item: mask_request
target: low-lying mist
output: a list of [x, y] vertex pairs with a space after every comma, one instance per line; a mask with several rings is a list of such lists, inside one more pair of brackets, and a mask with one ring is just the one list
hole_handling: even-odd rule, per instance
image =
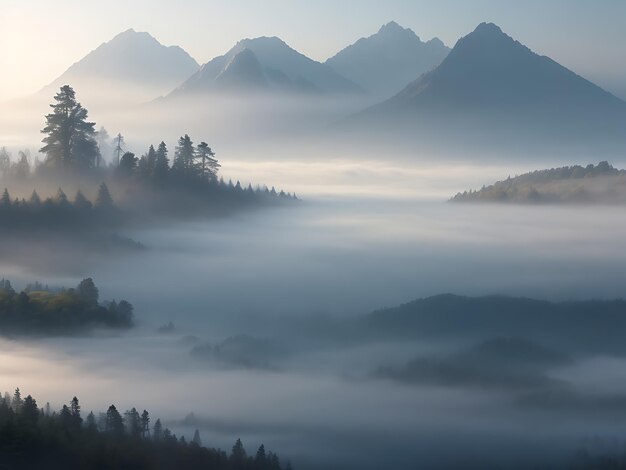
[[[382, 468], [393, 455], [393, 464], [434, 468], [524, 466], [539, 462], [561, 466], [575, 461], [576, 452], [583, 448], [595, 451], [619, 433], [606, 417], [626, 412], [622, 357], [582, 356], [549, 343], [536, 346], [573, 359], [544, 366], [525, 383], [531, 390], [508, 386], [489, 387], [486, 380], [433, 380], [433, 362], [458, 372], [455, 356], [480, 346], [471, 339], [345, 343], [324, 332], [338, 322], [414, 299], [446, 292], [469, 295], [501, 294], [554, 300], [609, 299], [623, 296], [626, 274], [621, 207], [460, 205], [444, 202], [456, 189], [499, 177], [504, 170], [498, 167], [414, 167], [404, 174], [399, 164], [366, 162], [337, 165], [295, 161], [276, 170], [277, 163], [232, 162], [232, 172], [288, 186], [304, 198], [298, 205], [248, 212], [217, 219], [128, 230], [126, 235], [142, 242], [147, 249], [125, 255], [84, 257], [79, 250], [36, 250], [11, 239], [11, 248], [21, 252], [2, 271], [18, 288], [35, 279], [66, 286], [87, 275], [94, 277], [104, 298], [124, 298], [133, 302], [138, 328], [124, 335], [2, 342], [1, 384], [55, 400], [57, 407], [76, 393], [86, 409], [102, 410], [113, 402], [122, 410], [140, 404], [161, 417], [172, 429], [189, 437], [199, 428], [205, 443], [226, 448], [239, 436], [251, 450], [262, 442], [289, 458], [297, 468]], [[432, 379], [401, 380], [375, 373], [384, 366], [400, 372], [412, 361], [422, 360], [416, 372]], [[480, 371], [497, 384], [520, 378]], [[173, 328], [158, 329], [171, 321]]]

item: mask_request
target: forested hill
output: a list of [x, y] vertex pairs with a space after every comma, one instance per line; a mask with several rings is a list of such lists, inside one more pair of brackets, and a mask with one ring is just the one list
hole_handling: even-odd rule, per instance
[[57, 336], [64, 336], [87, 332], [96, 328], [125, 329], [133, 327], [133, 306], [125, 300], [100, 303], [98, 290], [91, 278], [86, 278], [76, 288], [52, 290], [40, 285], [31, 286], [19, 293], [14, 290], [10, 282], [4, 279], [0, 279], [0, 335]]
[[495, 202], [530, 203], [626, 203], [626, 170], [618, 170], [604, 160], [596, 165], [590, 164], [584, 167], [579, 165], [534, 171], [501, 181], [476, 191], [472, 190], [459, 193], [452, 198], [451, 202]]
[[373, 339], [451, 339], [468, 338], [481, 339], [495, 337], [523, 337], [535, 341], [572, 348], [580, 351], [622, 354], [626, 352], [626, 344], [623, 339], [626, 328], [626, 300], [596, 300], [559, 302], [500, 296], [469, 297], [447, 294], [415, 300], [397, 307], [379, 310], [356, 320], [356, 329], [363, 337]]
[[7, 393], [0, 400], [0, 468], [8, 470], [67, 470], [71, 469], [132, 470], [288, 470], [292, 465], [282, 466], [277, 455], [266, 451], [263, 444], [253, 456], [248, 456], [242, 443], [238, 438], [229, 454], [219, 449], [204, 447], [198, 431], [192, 437], [177, 436], [164, 426], [159, 419], [154, 420], [147, 410], [140, 412], [134, 407], [122, 414], [114, 405], [110, 405], [107, 411], [96, 416], [92, 411], [84, 418], [78, 398], [74, 397], [68, 405], [63, 405], [60, 411], [52, 411], [50, 404], [41, 407], [31, 395], [24, 398], [18, 387], [12, 397]]

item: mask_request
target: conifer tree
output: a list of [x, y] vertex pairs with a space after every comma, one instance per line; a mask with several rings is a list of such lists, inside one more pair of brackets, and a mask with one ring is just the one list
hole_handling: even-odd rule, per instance
[[177, 148], [176, 146], [174, 162], [172, 166], [172, 170], [181, 175], [188, 176], [195, 174], [194, 160], [196, 156], [193, 144], [189, 135], [185, 134], [184, 136], [179, 138]]
[[162, 141], [159, 145], [155, 155], [155, 162], [152, 176], [156, 179], [162, 180], [168, 175], [169, 169], [168, 150], [166, 144]]
[[88, 169], [94, 167], [99, 157], [99, 149], [95, 139], [96, 135], [95, 124], [87, 121], [88, 113], [76, 99], [75, 93], [71, 86], [64, 85], [54, 97], [55, 103], [51, 104], [52, 112], [46, 116], [46, 125], [41, 132], [47, 136], [41, 141], [45, 144], [39, 151], [46, 154], [46, 163], [53, 167], [67, 169]]
[[111, 195], [107, 186], [105, 183], [102, 183], [99, 188], [97, 196], [95, 206], [101, 208], [105, 208], [105, 209], [113, 207], [113, 201]]
[[199, 430], [197, 429], [196, 429], [193, 437], [192, 444], [194, 444], [198, 446], [202, 446], [202, 442], [200, 436]]
[[214, 158], [216, 154], [211, 149], [206, 142], [201, 142], [197, 147], [197, 158], [201, 161], [199, 162], [200, 172], [201, 176], [208, 179], [213, 180], [217, 179], [217, 173], [221, 165], [218, 163], [217, 159]]

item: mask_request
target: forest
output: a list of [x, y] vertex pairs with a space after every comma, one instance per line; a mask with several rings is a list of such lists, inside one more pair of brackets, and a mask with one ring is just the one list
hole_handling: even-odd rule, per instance
[[204, 447], [198, 430], [189, 441], [183, 436], [178, 437], [162, 424], [160, 419], [153, 420], [147, 409], [140, 413], [135, 406], [122, 414], [114, 405], [110, 405], [106, 412], [95, 415], [92, 410], [84, 419], [79, 399], [75, 397], [58, 411], [54, 411], [48, 402], [42, 408], [30, 394], [24, 398], [18, 387], [12, 396], [7, 393], [0, 400], [0, 454], [2, 458], [2, 468], [12, 470], [47, 468], [53, 470], [88, 468], [106, 470], [169, 470], [173, 468], [184, 470], [271, 470], [291, 469], [291, 465], [282, 466], [278, 456], [261, 445], [254, 455], [248, 455], [240, 439], [236, 441], [229, 453], [219, 449]]
[[[5, 147], [0, 148], [0, 177], [8, 186], [12, 185], [22, 196], [13, 198], [9, 189], [5, 189], [0, 202], [0, 220], [4, 229], [23, 230], [42, 227], [70, 232], [75, 228], [108, 227], [141, 222], [161, 216], [186, 217], [225, 215], [238, 210], [262, 206], [275, 205], [297, 200], [296, 195], [264, 186], [243, 185], [238, 181], [226, 181], [217, 174], [221, 166], [213, 149], [206, 142], [194, 143], [189, 135], [185, 134], [178, 139], [172, 159], [167, 145], [163, 140], [157, 145], [151, 145], [140, 157], [128, 149], [121, 133], [112, 139], [104, 128], [96, 131], [94, 122], [88, 122], [88, 111], [80, 104], [72, 87], [66, 84], [55, 96], [51, 112], [45, 118], [43, 146], [39, 151], [44, 158], [33, 161], [28, 150], [20, 151], [16, 160]], [[56, 185], [58, 190], [42, 199], [37, 187], [48, 189]], [[76, 194], [71, 202], [65, 191], [69, 188]], [[28, 187], [32, 193], [28, 197], [24, 192]], [[103, 153], [108, 155], [110, 162], [106, 162]]]
[[471, 190], [456, 194], [450, 201], [455, 202], [487, 202], [533, 204], [566, 203], [604, 203], [613, 204], [626, 202], [626, 192], [624, 188], [626, 183], [626, 171], [616, 169], [605, 160], [596, 165], [590, 164], [586, 166], [577, 165], [534, 171], [499, 181], [489, 186], [484, 186], [479, 190]]
[[127, 300], [100, 302], [98, 289], [91, 278], [82, 280], [76, 288], [52, 290], [39, 284], [31, 285], [19, 293], [14, 290], [9, 280], [4, 279], [0, 280], [0, 335], [25, 335], [44, 336], [57, 335], [62, 336], [91, 331], [96, 328], [127, 329], [133, 326], [133, 306]]

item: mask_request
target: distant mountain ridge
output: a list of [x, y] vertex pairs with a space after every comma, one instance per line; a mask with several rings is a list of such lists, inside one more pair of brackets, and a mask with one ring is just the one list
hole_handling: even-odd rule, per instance
[[48, 95], [62, 85], [71, 84], [81, 96], [115, 93], [123, 94], [143, 89], [148, 93], [166, 93], [198, 70], [199, 64], [186, 52], [178, 46], [164, 46], [148, 33], [130, 29], [117, 35], [112, 39], [102, 44], [83, 58], [69, 67], [66, 71], [43, 90]]
[[361, 91], [357, 85], [340, 75], [329, 66], [315, 61], [298, 52], [276, 37], [262, 37], [239, 41], [231, 50], [203, 65], [199, 70], [171, 94], [180, 95], [187, 93], [203, 93], [227, 89], [242, 91], [265, 89], [269, 90], [332, 93], [353, 93]]
[[443, 61], [451, 50], [440, 40], [435, 38], [427, 42], [422, 42], [418, 36], [410, 29], [402, 27], [394, 21], [382, 26], [376, 34], [360, 39], [353, 44], [345, 48], [325, 62], [333, 68], [340, 74], [356, 83], [369, 93], [384, 98], [389, 97], [401, 90], [424, 73], [429, 72]]
[[434, 70], [409, 85], [394, 98], [394, 102], [402, 101], [410, 105], [435, 106], [505, 107], [510, 105], [529, 106], [541, 105], [547, 108], [569, 104], [576, 106], [608, 106], [621, 107], [624, 103], [616, 97], [545, 56], [540, 56], [506, 34], [493, 23], [482, 23], [473, 32], [459, 40], [446, 59]]
[[471, 33], [459, 40], [451, 52], [436, 69], [420, 77], [395, 96], [346, 120], [346, 127], [368, 134], [386, 132], [398, 137], [423, 143], [429, 142], [430, 147], [455, 146], [454, 151], [471, 149], [475, 150], [528, 147], [545, 149], [549, 146], [566, 147], [587, 152], [599, 145], [611, 153], [619, 151], [626, 142], [626, 103], [547, 57], [539, 55], [504, 33], [499, 27], [493, 24], [482, 23]]

